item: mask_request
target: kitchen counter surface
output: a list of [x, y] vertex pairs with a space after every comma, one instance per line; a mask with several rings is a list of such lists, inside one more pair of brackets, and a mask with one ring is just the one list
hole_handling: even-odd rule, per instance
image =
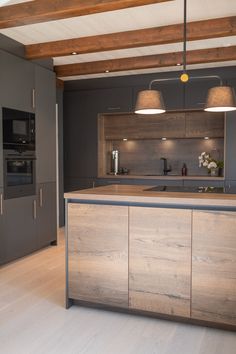
[[65, 193], [65, 198], [69, 200], [92, 201], [99, 202], [122, 203], [139, 203], [146, 204], [186, 206], [205, 207], [211, 207], [236, 208], [236, 194], [212, 193], [171, 192], [165, 191], [147, 191], [151, 187], [147, 185], [113, 185], [105, 186], [82, 190]]

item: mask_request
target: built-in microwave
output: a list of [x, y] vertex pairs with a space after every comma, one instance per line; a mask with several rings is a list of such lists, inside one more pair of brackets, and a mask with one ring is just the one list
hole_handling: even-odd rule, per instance
[[23, 151], [30, 151], [35, 150], [35, 114], [33, 113], [17, 110], [9, 108], [4, 107], [2, 108], [3, 128], [3, 149], [10, 149], [22, 152]]
[[31, 151], [23, 152], [19, 153], [15, 153], [14, 150], [9, 151], [4, 149], [4, 199], [8, 199], [22, 197], [36, 194], [36, 168], [35, 164], [36, 162], [35, 153]]

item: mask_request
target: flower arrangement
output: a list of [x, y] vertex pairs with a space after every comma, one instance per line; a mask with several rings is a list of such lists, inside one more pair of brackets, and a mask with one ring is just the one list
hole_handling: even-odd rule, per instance
[[223, 161], [218, 161], [212, 158], [209, 153], [204, 152], [203, 151], [199, 157], [198, 156], [199, 162], [199, 167], [203, 167], [201, 166], [208, 168], [209, 172], [209, 174], [212, 169], [221, 168], [223, 168]]

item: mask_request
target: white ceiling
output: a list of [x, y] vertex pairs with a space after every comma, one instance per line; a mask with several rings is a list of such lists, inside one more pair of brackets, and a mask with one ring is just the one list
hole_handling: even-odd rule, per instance
[[[73, 38], [81, 37], [132, 30], [168, 25], [183, 22], [183, 0], [175, 0], [169, 2], [150, 5], [78, 17], [67, 19], [0, 30], [0, 33], [12, 38], [25, 45], [30, 44]], [[172, 44], [119, 50], [86, 54], [54, 58], [54, 65], [60, 65], [74, 63], [86, 62], [127, 57], [131, 57], [171, 52], [182, 51], [183, 43]], [[236, 0], [187, 0], [187, 21], [195, 21], [236, 15]], [[211, 48], [225, 46], [236, 45], [236, 36], [229, 37], [197, 41], [187, 43], [187, 50]], [[171, 68], [166, 68], [130, 71], [126, 72], [94, 74], [67, 78], [62, 78], [66, 80], [73, 79], [109, 76], [163, 71], [176, 70], [176, 66]], [[192, 65], [191, 68], [207, 67], [229, 65], [236, 65], [236, 61], [231, 62], [197, 65]], [[0, 0], [0, 6], [26, 1], [20, 0], [4, 1]]]

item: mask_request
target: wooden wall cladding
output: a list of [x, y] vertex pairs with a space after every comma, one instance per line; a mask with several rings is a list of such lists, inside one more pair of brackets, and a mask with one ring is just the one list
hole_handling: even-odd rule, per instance
[[128, 307], [128, 207], [124, 206], [97, 205], [83, 204], [71, 204], [68, 205], [68, 237], [69, 259], [69, 297], [74, 299], [123, 307]]
[[236, 325], [236, 236], [235, 232], [236, 228], [236, 212], [212, 211], [193, 211], [193, 252], [192, 275], [192, 311], [191, 316], [198, 319], [234, 325]]
[[104, 125], [104, 138], [107, 140], [113, 140], [126, 138], [131, 139], [159, 139], [163, 137], [170, 138], [196, 138], [208, 136], [209, 137], [224, 137], [224, 113], [213, 113], [201, 111], [195, 112], [172, 112], [159, 115], [143, 115], [129, 114], [109, 115], [105, 115], [103, 123]]
[[191, 210], [181, 210], [139, 207], [130, 207], [130, 255], [129, 268], [130, 272], [129, 281], [129, 304], [131, 308], [154, 312], [190, 317], [190, 292], [191, 260]]
[[216, 113], [206, 112], [190, 112], [186, 114], [186, 138], [217, 137], [224, 137], [224, 113], [214, 112]]
[[105, 116], [104, 122], [105, 134], [105, 140], [112, 140], [125, 138], [134, 139], [154, 139], [164, 137], [173, 137], [178, 138], [184, 137], [185, 131], [185, 117], [183, 113], [172, 113], [170, 114], [166, 113], [166, 114], [157, 116], [137, 115], [133, 114], [115, 115]]

